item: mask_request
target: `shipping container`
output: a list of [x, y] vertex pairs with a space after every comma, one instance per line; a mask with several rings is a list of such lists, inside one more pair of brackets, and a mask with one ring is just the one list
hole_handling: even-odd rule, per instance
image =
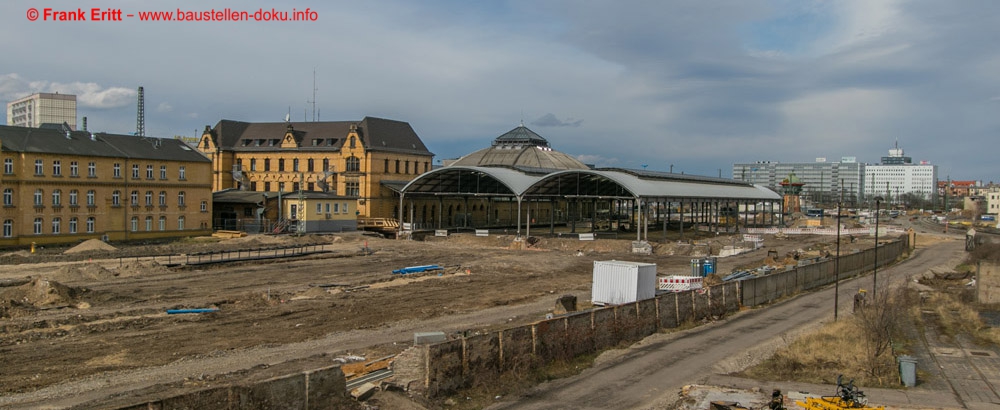
[[657, 283], [656, 264], [650, 263], [620, 261], [594, 261], [592, 293], [591, 302], [596, 305], [616, 305], [654, 298], [657, 290]]

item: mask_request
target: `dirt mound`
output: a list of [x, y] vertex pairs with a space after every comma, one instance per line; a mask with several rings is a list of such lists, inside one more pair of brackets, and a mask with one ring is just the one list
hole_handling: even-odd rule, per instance
[[55, 281], [44, 279], [34, 279], [27, 283], [16, 287], [4, 288], [0, 291], [0, 300], [23, 305], [38, 307], [71, 306], [76, 303], [76, 298], [80, 292], [77, 289], [69, 287]]
[[64, 251], [64, 254], [71, 254], [98, 251], [116, 251], [117, 248], [98, 239], [90, 239], [83, 242], [78, 245]]
[[97, 264], [87, 264], [85, 265], [70, 265], [61, 267], [58, 271], [58, 277], [63, 280], [67, 281], [80, 280], [107, 280], [119, 275]]
[[170, 269], [155, 261], [150, 260], [148, 261], [142, 261], [125, 263], [114, 272], [114, 276], [125, 277], [130, 277], [144, 275], [152, 275], [172, 272], [170, 270]]

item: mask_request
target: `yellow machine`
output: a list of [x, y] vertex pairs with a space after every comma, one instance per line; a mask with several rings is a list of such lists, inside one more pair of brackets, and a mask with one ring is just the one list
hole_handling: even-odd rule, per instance
[[809, 397], [802, 401], [796, 401], [796, 404], [807, 410], [838, 410], [855, 409], [878, 410], [884, 410], [884, 406], [870, 407], [863, 392], [857, 389], [852, 379], [847, 385], [842, 383], [842, 375], [837, 378], [837, 388], [836, 395], [832, 396], [823, 396], [819, 398]]

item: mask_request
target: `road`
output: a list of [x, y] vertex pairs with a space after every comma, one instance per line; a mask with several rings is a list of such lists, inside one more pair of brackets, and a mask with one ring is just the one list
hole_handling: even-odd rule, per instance
[[[733, 361], [753, 347], [766, 344], [770, 341], [833, 318], [835, 288], [831, 286], [768, 307], [740, 313], [722, 321], [675, 334], [653, 335], [615, 359], [597, 364], [579, 375], [546, 383], [511, 401], [496, 404], [488, 409], [606, 409], [610, 408], [647, 409], [663, 409], [675, 402], [683, 385], [702, 383], [717, 372], [719, 364]], [[936, 267], [953, 268], [963, 255], [963, 241], [952, 240], [917, 249], [911, 258], [878, 272], [879, 285], [888, 280], [898, 285], [910, 276]], [[839, 287], [839, 315], [849, 314], [853, 295], [859, 287], [871, 287], [872, 276], [842, 281]]]

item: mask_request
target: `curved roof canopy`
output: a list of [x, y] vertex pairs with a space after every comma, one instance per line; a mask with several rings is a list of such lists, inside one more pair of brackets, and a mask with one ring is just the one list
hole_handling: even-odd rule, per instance
[[530, 174], [521, 170], [503, 167], [477, 167], [451, 166], [437, 169], [421, 175], [403, 187], [402, 194], [447, 195], [515, 196], [525, 198], [618, 198], [685, 199], [764, 200], [781, 200], [778, 194], [763, 187], [726, 179], [657, 172], [611, 168], [594, 170], [567, 170], [544, 174]]

